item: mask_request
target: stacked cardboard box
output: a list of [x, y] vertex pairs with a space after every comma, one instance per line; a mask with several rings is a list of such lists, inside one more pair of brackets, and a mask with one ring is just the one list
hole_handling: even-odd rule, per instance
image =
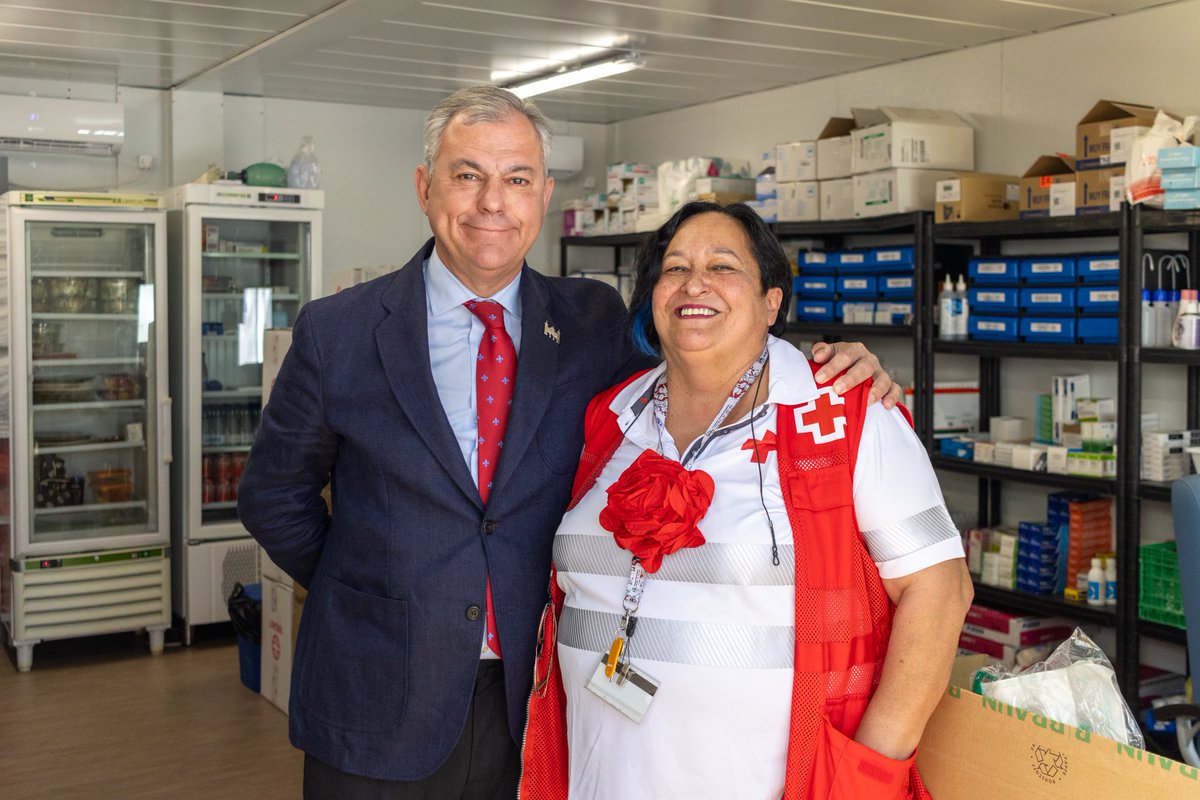
[[1007, 220], [1018, 219], [1020, 191], [1020, 177], [988, 173], [961, 172], [953, 177], [938, 181], [936, 186], [934, 223]]
[[882, 107], [878, 109], [853, 109], [856, 128], [851, 132], [854, 206], [854, 217], [859, 218], [934, 209], [937, 181], [955, 177], [955, 170], [974, 170], [974, 131], [960, 116], [948, 111], [892, 107]]

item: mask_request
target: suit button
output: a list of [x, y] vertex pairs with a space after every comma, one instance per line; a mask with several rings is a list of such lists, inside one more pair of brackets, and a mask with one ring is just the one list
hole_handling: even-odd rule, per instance
[[494, 533], [497, 527], [497, 523], [494, 521], [489, 519], [484, 521], [482, 528], [482, 532], [486, 535], [490, 535]]
[[479, 620], [482, 614], [480, 607], [476, 605], [467, 606], [465, 613], [466, 618], [471, 621], [475, 621]]

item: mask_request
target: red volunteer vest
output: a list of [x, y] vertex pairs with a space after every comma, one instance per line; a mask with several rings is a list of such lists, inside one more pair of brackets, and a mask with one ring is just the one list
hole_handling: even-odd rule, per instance
[[[854, 513], [852, 479], [869, 391], [869, 381], [838, 397], [828, 382], [814, 401], [777, 408], [779, 477], [795, 540], [795, 660], [784, 800], [931, 800], [915, 768], [915, 755], [904, 761], [894, 761], [852, 740], [881, 677], [894, 610], [859, 531]], [[566, 703], [556, 656], [556, 626], [564, 598], [552, 569], [550, 584], [551, 601], [543, 614], [522, 759], [519, 797], [528, 800], [566, 800], [568, 792], [568, 758], [566, 736]], [[615, 416], [609, 408], [614, 397], [640, 374], [592, 399], [585, 416], [585, 444], [573, 489], [572, 508], [591, 487], [623, 439]]]

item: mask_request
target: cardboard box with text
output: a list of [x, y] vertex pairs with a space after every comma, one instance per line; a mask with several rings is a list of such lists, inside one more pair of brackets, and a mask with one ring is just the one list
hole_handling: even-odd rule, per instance
[[1017, 220], [1019, 211], [1020, 178], [1016, 176], [973, 172], [960, 172], [956, 176], [938, 182], [936, 191], [935, 222]]
[[1020, 181], [1019, 214], [1021, 219], [1054, 216], [1070, 216], [1075, 214], [1075, 162], [1068, 156], [1060, 154], [1040, 156], [1023, 175]]

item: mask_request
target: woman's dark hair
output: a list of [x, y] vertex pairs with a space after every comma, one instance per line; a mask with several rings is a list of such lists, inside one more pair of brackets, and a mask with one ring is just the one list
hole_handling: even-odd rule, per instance
[[660, 340], [654, 326], [651, 306], [653, 290], [661, 275], [663, 257], [669, 244], [683, 223], [694, 216], [707, 213], [718, 213], [739, 223], [747, 235], [753, 256], [758, 265], [764, 294], [772, 288], [781, 288], [782, 300], [776, 319], [768, 330], [772, 335], [781, 336], [785, 328], [792, 281], [791, 265], [778, 240], [756, 211], [741, 203], [726, 206], [704, 201], [686, 203], [665, 223], [645, 239], [638, 249], [634, 268], [635, 284], [630, 303], [631, 333], [634, 344], [640, 351], [659, 357]]

